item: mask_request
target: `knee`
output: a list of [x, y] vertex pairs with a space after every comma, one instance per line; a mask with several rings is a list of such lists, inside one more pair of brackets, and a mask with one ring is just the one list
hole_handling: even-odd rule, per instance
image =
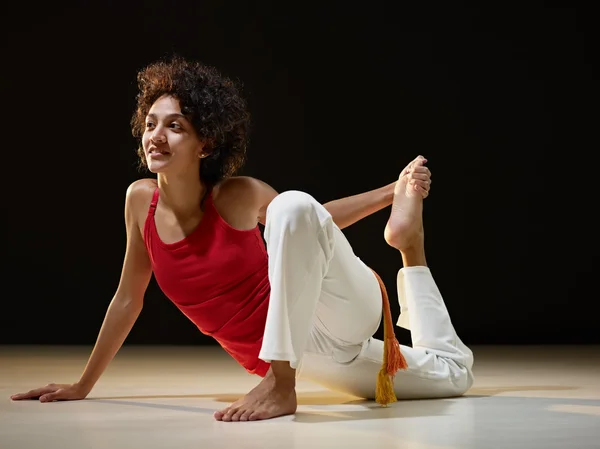
[[267, 209], [267, 221], [272, 224], [274, 221], [286, 223], [298, 223], [302, 222], [322, 225], [331, 217], [328, 211], [310, 195], [304, 192], [291, 190], [284, 192], [278, 195], [272, 200]]
[[471, 388], [474, 382], [473, 374], [471, 370], [464, 368], [459, 376], [454, 380], [453, 384], [453, 388], [451, 388], [450, 396], [462, 396], [468, 392]]

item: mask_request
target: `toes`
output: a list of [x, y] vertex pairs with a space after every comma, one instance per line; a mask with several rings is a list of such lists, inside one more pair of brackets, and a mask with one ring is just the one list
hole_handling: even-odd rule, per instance
[[229, 422], [233, 421], [232, 420], [232, 417], [235, 412], [234, 410], [230, 410], [223, 416], [222, 421]]
[[252, 413], [252, 410], [246, 410], [241, 415], [240, 414], [239, 421], [249, 421], [249, 418]]
[[256, 410], [251, 413], [248, 418], [249, 421], [265, 420], [266, 419], [277, 416], [270, 414], [267, 410], [261, 409], [263, 410]]
[[226, 415], [230, 408], [230, 407], [227, 408], [220, 411], [215, 411], [213, 415], [216, 420], [223, 420], [224, 416]]
[[236, 421], [240, 421], [240, 417], [243, 415], [246, 410], [239, 408], [241, 409], [238, 409], [233, 413], [231, 417], [231, 421], [238, 422]]
[[230, 407], [220, 412], [215, 412], [214, 416], [217, 420], [227, 422], [247, 421], [252, 411], [244, 408], [238, 407]]
[[233, 407], [230, 406], [222, 411], [223, 412], [218, 412], [216, 413], [221, 413], [221, 417], [220, 420], [225, 421], [231, 421], [231, 419], [233, 415], [237, 410], [237, 408]]

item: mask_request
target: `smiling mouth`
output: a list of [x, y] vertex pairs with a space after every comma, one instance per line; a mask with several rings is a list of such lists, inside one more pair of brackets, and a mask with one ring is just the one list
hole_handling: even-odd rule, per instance
[[154, 150], [149, 151], [148, 155], [150, 156], [163, 155], [169, 155], [170, 153], [166, 151], [161, 151], [156, 149], [152, 149]]

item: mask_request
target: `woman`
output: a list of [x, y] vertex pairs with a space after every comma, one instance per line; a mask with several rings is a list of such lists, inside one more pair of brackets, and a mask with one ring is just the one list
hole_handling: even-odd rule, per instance
[[[80, 380], [74, 384], [53, 384], [11, 397], [15, 400], [37, 398], [43, 402], [84, 399], [120, 348], [141, 311], [145, 292], [152, 273], [166, 296], [205, 334], [213, 336], [247, 371], [263, 377], [258, 386], [233, 405], [214, 414], [217, 420], [236, 421], [267, 419], [296, 412], [295, 381], [300, 376], [336, 390], [386, 403], [400, 398], [429, 398], [461, 395], [472, 385], [472, 353], [457, 336], [425, 260], [421, 206], [430, 189], [430, 173], [421, 155], [404, 168], [397, 181], [373, 191], [321, 205], [306, 193], [292, 191], [279, 194], [270, 186], [255, 178], [234, 176], [245, 160], [249, 115], [236, 85], [211, 67], [177, 58], [149, 65], [138, 74], [139, 90], [137, 108], [132, 119], [133, 134], [140, 139], [139, 159], [158, 178], [137, 180], [127, 190], [125, 204], [127, 244], [120, 282], [107, 313], [94, 348]], [[411, 330], [413, 347], [403, 347], [395, 354], [392, 327], [386, 327], [386, 343], [372, 338], [383, 316], [390, 322], [387, 297], [378, 276], [355, 256], [341, 229], [391, 204], [391, 214], [384, 233], [387, 243], [399, 250], [404, 267], [398, 273], [398, 291], [402, 314], [397, 324]], [[376, 382], [379, 374], [382, 379], [397, 374], [392, 393]], [[258, 225], [263, 223], [265, 247]]]

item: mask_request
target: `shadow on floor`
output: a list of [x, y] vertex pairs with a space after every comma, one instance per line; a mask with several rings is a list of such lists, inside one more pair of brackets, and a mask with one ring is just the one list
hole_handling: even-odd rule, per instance
[[464, 395], [468, 397], [486, 397], [493, 396], [504, 393], [519, 392], [542, 391], [570, 391], [579, 389], [578, 387], [568, 386], [533, 386], [515, 386], [493, 387], [473, 387]]
[[[425, 400], [413, 401], [410, 407], [403, 406], [407, 401], [397, 402], [387, 407], [383, 407], [373, 401], [361, 400], [351, 400], [353, 401], [337, 402], [311, 401], [310, 404], [304, 404], [308, 407], [317, 407], [316, 410], [300, 410], [292, 416], [282, 417], [277, 419], [290, 420], [301, 423], [335, 422], [345, 421], [399, 418], [410, 418], [426, 416], [442, 416], [447, 414], [446, 409], [452, 407], [453, 403], [441, 400]], [[104, 403], [112, 405], [119, 405], [198, 413], [211, 415], [222, 407], [212, 408], [171, 404], [163, 404], [126, 400], [122, 398], [104, 399], [97, 398], [84, 400], [87, 402]], [[359, 409], [349, 410], [335, 410], [334, 405], [359, 406]], [[179, 398], [196, 398], [217, 399], [213, 396], [197, 395], [193, 396], [179, 396]], [[162, 396], [171, 400], [177, 396]], [[150, 399], [148, 396], [140, 399]], [[323, 406], [322, 410], [318, 409]]]
[[[381, 406], [373, 401], [342, 395], [327, 391], [317, 392], [302, 392], [298, 394], [298, 406], [313, 410], [300, 410], [292, 417], [277, 418], [291, 420], [301, 423], [317, 423], [362, 420], [421, 417], [422, 416], [443, 416], [451, 413], [450, 409], [465, 406], [470, 407], [474, 406], [473, 399], [486, 398], [492, 397], [502, 393], [536, 391], [553, 391], [576, 390], [576, 387], [566, 386], [509, 386], [499, 387], [472, 388], [465, 396], [452, 398], [438, 399], [403, 400], [386, 407]], [[199, 394], [195, 395], [157, 395], [105, 397], [90, 398], [85, 401], [108, 403], [115, 405], [133, 406], [199, 413], [212, 415], [220, 407], [212, 408], [171, 404], [162, 404], [145, 402], [149, 400], [198, 399], [207, 399], [226, 404], [230, 404], [240, 398], [243, 394]], [[552, 398], [534, 397], [536, 398], [514, 398], [523, 400], [544, 401], [552, 400]], [[353, 408], [352, 410], [335, 410], [335, 405]]]
[[[328, 391], [321, 391], [317, 392], [302, 392], [298, 393], [298, 405], [314, 406], [325, 405], [358, 404], [367, 404], [373, 401], [371, 401], [344, 394]], [[171, 399], [211, 399], [217, 402], [228, 403], [232, 403], [243, 397], [245, 393], [228, 393], [226, 394], [201, 394], [179, 395], [149, 395], [127, 396], [94, 397], [86, 400], [134, 400]], [[565, 386], [506, 386], [502, 387], [490, 387], [472, 388], [462, 397], [486, 397], [493, 396], [504, 393], [517, 392], [544, 391], [564, 391], [577, 390], [579, 387]]]
[[[97, 397], [86, 399], [91, 401], [104, 400], [142, 400], [165, 399], [210, 399], [216, 402], [228, 404], [236, 401], [244, 396], [245, 392], [241, 393], [211, 394], [170, 395], [117, 396], [105, 397]], [[335, 392], [324, 391], [322, 392], [304, 392], [298, 393], [298, 405], [304, 405], [309, 406], [318, 405], [335, 405], [352, 403], [356, 402], [358, 398], [352, 396], [335, 393]], [[368, 402], [360, 398], [360, 401]]]

